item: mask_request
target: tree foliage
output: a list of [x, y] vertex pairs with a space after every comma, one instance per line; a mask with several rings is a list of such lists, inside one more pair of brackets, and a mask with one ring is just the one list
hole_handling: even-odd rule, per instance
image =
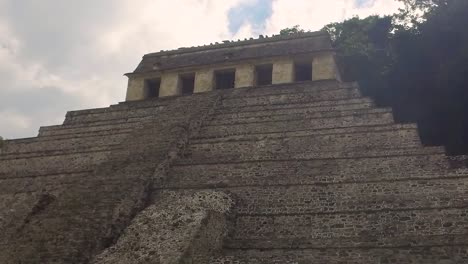
[[0, 150], [4, 145], [4, 141], [3, 137], [0, 136]]
[[351, 81], [360, 80], [364, 94], [376, 97], [379, 101], [384, 99], [376, 89], [385, 90], [384, 87], [376, 84], [386, 83], [382, 80], [388, 72], [390, 67], [393, 62], [393, 56], [389, 44], [389, 34], [393, 30], [392, 17], [387, 16], [385, 17], [371, 16], [361, 20], [357, 17], [352, 18], [341, 23], [335, 23], [325, 26], [323, 30], [329, 33], [338, 52], [337, 58], [342, 66], [342, 76], [345, 81]]
[[300, 33], [304, 33], [306, 31], [302, 29], [301, 29], [299, 25], [296, 25], [290, 28], [287, 28], [280, 30], [280, 35], [284, 36], [287, 35], [291, 35]]
[[343, 22], [327, 25], [323, 30], [330, 33], [343, 69], [344, 80], [358, 80], [365, 95], [372, 96], [379, 104], [393, 106], [397, 122], [418, 122], [423, 142], [430, 145], [445, 145], [453, 154], [468, 153], [468, 32], [465, 28], [468, 23], [468, 0], [398, 0], [405, 4], [405, 8], [401, 9], [400, 13], [392, 17], [381, 17], [373, 16], [362, 19], [356, 17]]

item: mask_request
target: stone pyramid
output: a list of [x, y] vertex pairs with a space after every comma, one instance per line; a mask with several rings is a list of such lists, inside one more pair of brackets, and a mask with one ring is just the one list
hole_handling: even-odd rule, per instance
[[[104, 108], [68, 112], [63, 125], [41, 127], [38, 137], [6, 141], [0, 154], [0, 263], [10, 264], [23, 263], [164, 263], [265, 264], [347, 263], [468, 263], [468, 157], [447, 157], [442, 147], [422, 147], [415, 124], [395, 124], [391, 109], [377, 108], [369, 98], [362, 97], [356, 83], [344, 83], [330, 77], [298, 82], [274, 82], [287, 75], [288, 64], [281, 59], [281, 71], [273, 69], [272, 84], [222, 89], [207, 89], [206, 72], [195, 75], [194, 94], [185, 96], [178, 94], [149, 98], [145, 87], [134, 84], [149, 77], [130, 75], [128, 101]], [[185, 52], [204, 52], [222, 49], [234, 50], [232, 56], [247, 52], [247, 47], [235, 50], [241, 43], [225, 43], [212, 47], [181, 50]], [[297, 37], [279, 37], [246, 42], [262, 47], [294, 41]], [[158, 93], [180, 91], [180, 83], [171, 88], [166, 78]], [[319, 64], [313, 64], [315, 73], [326, 73]], [[206, 87], [197, 94], [197, 84]]]

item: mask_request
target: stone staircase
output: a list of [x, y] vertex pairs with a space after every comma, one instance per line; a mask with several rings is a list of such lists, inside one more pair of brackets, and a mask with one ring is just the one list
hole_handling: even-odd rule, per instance
[[135, 215], [148, 205], [149, 190], [153, 177], [164, 179], [166, 169], [186, 143], [191, 132], [199, 127], [200, 120], [215, 105], [217, 94], [210, 95], [172, 98], [134, 103], [124, 103], [106, 108], [69, 112], [63, 125], [40, 128], [39, 137], [6, 141], [0, 157], [0, 232], [3, 236], [0, 245], [0, 263], [87, 263], [91, 258], [116, 241]]
[[332, 82], [317, 82], [259, 88], [233, 90], [224, 94], [221, 102], [202, 127], [199, 136], [192, 137], [185, 153], [170, 169], [167, 181], [155, 182], [153, 187], [161, 191], [174, 190], [188, 193], [207, 189], [223, 191], [232, 195], [237, 202], [231, 232], [225, 240], [223, 256], [213, 258], [211, 263], [222, 264], [243, 263], [468, 263], [468, 171], [465, 157], [448, 158], [441, 147], [422, 147], [415, 124], [394, 124], [391, 109], [376, 108], [369, 99], [361, 97], [355, 85]]

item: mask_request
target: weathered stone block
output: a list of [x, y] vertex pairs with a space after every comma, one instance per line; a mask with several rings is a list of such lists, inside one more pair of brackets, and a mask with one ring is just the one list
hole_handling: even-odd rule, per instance
[[315, 56], [312, 62], [312, 81], [325, 80], [340, 80], [340, 76], [334, 57], [334, 53], [325, 53], [319, 54]]
[[294, 81], [294, 61], [290, 60], [278, 60], [280, 61], [276, 61], [273, 63], [272, 82], [273, 84], [290, 83]]
[[128, 79], [128, 85], [126, 97], [126, 101], [133, 101], [142, 100], [146, 98], [145, 91], [145, 82], [144, 78], [138, 77], [133, 77]]
[[195, 77], [195, 85], [194, 92], [197, 93], [206, 92], [214, 90], [214, 71], [211, 69], [204, 69], [196, 72]]
[[245, 64], [236, 67], [235, 86], [235, 88], [251, 87], [254, 86], [255, 78], [255, 66], [250, 64]]
[[171, 73], [166, 73], [162, 75], [161, 82], [161, 84], [159, 92], [159, 97], [172, 96], [181, 94], [181, 88], [180, 79], [178, 74], [170, 72]]

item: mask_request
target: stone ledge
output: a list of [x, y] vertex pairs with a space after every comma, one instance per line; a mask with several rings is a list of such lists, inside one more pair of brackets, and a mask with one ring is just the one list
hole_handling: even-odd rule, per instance
[[121, 143], [127, 137], [128, 133], [114, 133], [116, 134], [100, 135], [87, 135], [83, 137], [74, 136], [72, 137], [57, 139], [49, 139], [43, 140], [43, 138], [39, 137], [27, 142], [18, 143], [14, 142], [9, 143], [3, 151], [2, 156], [18, 154], [45, 153], [53, 153], [59, 151], [75, 150], [73, 151], [88, 149], [92, 149], [115, 146]]
[[331, 247], [324, 249], [281, 249], [259, 250], [253, 249], [225, 250], [223, 257], [213, 258], [209, 264], [270, 264], [274, 263], [283, 264], [296, 264], [325, 263], [334, 264], [343, 263], [343, 259], [348, 263], [388, 263], [427, 264], [456, 263], [463, 264], [468, 257], [468, 243], [463, 244], [452, 244], [428, 246], [374, 247]]
[[190, 47], [184, 47], [174, 50], [163, 51], [152, 53], [147, 54], [144, 56], [154, 56], [173, 55], [177, 54], [208, 50], [223, 48], [243, 46], [244, 45], [261, 44], [271, 42], [281, 41], [295, 39], [323, 36], [329, 36], [327, 32], [317, 31], [315, 32], [308, 32], [289, 35], [273, 35], [270, 37], [266, 36], [266, 37], [254, 39], [252, 38], [247, 40], [239, 41], [235, 41], [225, 42], [213, 45], [206, 46]]
[[97, 165], [108, 160], [111, 151], [99, 151], [101, 152], [80, 153], [76, 153], [59, 156], [47, 156], [22, 159], [16, 159], [2, 160], [0, 163], [0, 175], [5, 175], [5, 174], [14, 176], [19, 174], [21, 175], [37, 173], [38, 174], [45, 174], [49, 172], [55, 172], [67, 167], [68, 170], [75, 170], [79, 171], [92, 169]]
[[[59, 126], [47, 127], [47, 129], [41, 129], [38, 137], [43, 138], [58, 136], [66, 135], [70, 135], [84, 133], [94, 133], [94, 132], [98, 133], [103, 131], [107, 131], [117, 129], [133, 129], [141, 127], [142, 123], [140, 122], [117, 122], [112, 124], [107, 124], [84, 126]], [[75, 132], [80, 131], [82, 132]]]
[[445, 247], [454, 247], [463, 246], [468, 248], [468, 234], [461, 233], [459, 234], [446, 234], [422, 236], [409, 235], [392, 238], [374, 238], [367, 240], [359, 239], [359, 237], [346, 237], [330, 239], [319, 239], [315, 240], [305, 239], [283, 239], [278, 238], [273, 240], [265, 238], [261, 239], [257, 239], [227, 240], [225, 244], [224, 248], [228, 250], [294, 250], [305, 249], [309, 250], [324, 249], [386, 249], [399, 248], [403, 249], [422, 248]]
[[428, 246], [444, 244], [453, 244], [468, 243], [466, 229], [468, 224], [465, 220], [468, 208], [454, 208], [424, 209], [393, 212], [394, 211], [382, 212], [346, 213], [330, 215], [312, 215], [256, 216], [245, 216], [236, 218], [236, 230], [231, 235], [226, 245], [227, 248], [312, 248], [345, 247], [408, 246]]
[[129, 109], [123, 110], [115, 110], [109, 111], [102, 113], [83, 113], [76, 115], [71, 116], [67, 114], [66, 120], [64, 121], [64, 125], [74, 124], [80, 122], [101, 121], [121, 119], [131, 118], [149, 115], [149, 114], [153, 115], [161, 112], [164, 107], [144, 107], [136, 109], [128, 110]]
[[236, 62], [267, 57], [290, 56], [315, 53], [334, 52], [331, 43], [329, 35], [323, 32], [314, 33], [299, 35], [295, 37], [288, 36], [284, 39], [280, 35], [280, 38], [266, 39], [267, 43], [260, 41], [252, 43], [244, 42], [231, 44], [227, 43], [220, 46], [209, 47], [205, 47], [198, 49], [188, 49], [180, 50], [168, 53], [155, 53], [145, 55], [133, 73], [126, 74], [127, 76], [132, 77], [151, 72], [180, 68], [193, 67], [210, 64], [214, 64], [227, 62]]
[[225, 115], [240, 116], [238, 117], [251, 115], [254, 116], [257, 114], [261, 115], [264, 112], [273, 111], [271, 112], [280, 111], [300, 110], [329, 109], [333, 110], [344, 107], [348, 107], [363, 106], [360, 108], [368, 108], [375, 107], [374, 103], [368, 99], [351, 99], [349, 100], [323, 101], [326, 102], [330, 102], [331, 104], [300, 103], [267, 105], [255, 106], [242, 107], [236, 108], [224, 108], [214, 112], [213, 117], [221, 116]]
[[289, 161], [294, 162], [315, 160], [354, 159], [380, 158], [383, 157], [402, 157], [423, 156], [440, 155], [445, 156], [445, 149], [442, 147], [427, 147], [421, 150], [423, 148], [407, 148], [399, 149], [400, 152], [396, 151], [395, 153], [380, 153], [373, 155], [369, 155], [370, 153], [365, 153], [368, 155], [358, 155], [354, 156], [350, 155], [334, 156], [336, 155], [324, 156], [302, 157], [278, 158], [250, 159], [241, 160], [243, 159], [229, 160], [211, 160], [208, 162], [195, 162], [187, 160], [180, 160], [173, 165], [178, 166], [187, 166], [204, 165], [227, 164], [257, 163], [260, 162], [272, 162]]
[[118, 144], [114, 144], [106, 146], [98, 147], [88, 147], [80, 149], [72, 149], [56, 150], [36, 151], [32, 152], [12, 153], [7, 153], [1, 156], [0, 157], [0, 162], [3, 161], [16, 160], [34, 158], [52, 157], [56, 157], [72, 155], [76, 155], [93, 153], [110, 152], [122, 149], [119, 143]]
[[[402, 179], [394, 181], [386, 180], [377, 181], [347, 182], [328, 184], [299, 184], [234, 186], [227, 184], [222, 187], [211, 186], [207, 185], [191, 188], [182, 188], [182, 186], [175, 186], [175, 188], [168, 188], [153, 186], [153, 189], [163, 193], [170, 191], [178, 191], [182, 193], [205, 190], [218, 190], [232, 194], [237, 200], [237, 206], [233, 209], [237, 216], [300, 215], [304, 214], [311, 215], [320, 214], [373, 212], [412, 210], [416, 208], [459, 208], [466, 207], [466, 200], [463, 195], [467, 186], [468, 173], [463, 176], [451, 177], [436, 177], [421, 179]], [[446, 193], [447, 189], [454, 190], [450, 193]]]
[[207, 189], [228, 190], [248, 188], [285, 188], [314, 186], [318, 187], [339, 185], [356, 184], [368, 184], [387, 183], [410, 182], [446, 180], [450, 181], [468, 178], [468, 169], [464, 174], [456, 173], [446, 173], [442, 171], [438, 173], [435, 172], [431, 174], [424, 174], [424, 176], [412, 176], [396, 178], [381, 179], [381, 180], [376, 179], [364, 180], [360, 179], [354, 180], [333, 181], [299, 182], [293, 182], [289, 183], [285, 182], [273, 184], [268, 182], [262, 183], [241, 184], [225, 183], [221, 182], [217, 183], [208, 183], [186, 184], [174, 181], [162, 185], [157, 184], [153, 186], [153, 189], [158, 190], [203, 190]]
[[86, 126], [95, 124], [99, 125], [106, 124], [113, 124], [119, 121], [130, 122], [139, 122], [152, 119], [154, 115], [147, 114], [143, 115], [134, 117], [114, 118], [102, 120], [98, 120], [92, 121], [94, 120], [86, 121], [79, 121], [76, 123], [72, 123], [62, 124], [65, 126], [76, 126], [74, 125], [82, 126]]
[[277, 161], [289, 158], [296, 161], [301, 160], [344, 158], [374, 157], [377, 156], [409, 156], [414, 155], [437, 154], [445, 154], [445, 149], [438, 147], [428, 147], [426, 148], [414, 147], [408, 148], [395, 148], [389, 149], [367, 150], [368, 149], [355, 150], [348, 152], [327, 151], [315, 150], [305, 154], [300, 152], [294, 153], [266, 154], [252, 156], [252, 153], [247, 153], [240, 157], [232, 155], [228, 156], [224, 156], [220, 158], [215, 155], [197, 156], [196, 159], [191, 159], [187, 158], [177, 163], [178, 164], [200, 164], [205, 160], [209, 160], [211, 161], [204, 164], [227, 163], [232, 163], [237, 162], [242, 163], [248, 161], [248, 162], [269, 161], [275, 160]]
[[294, 140], [298, 138], [317, 138], [323, 136], [331, 136], [369, 134], [391, 132], [395, 132], [395, 139], [401, 132], [414, 134], [413, 136], [417, 137], [419, 143], [417, 128], [413, 127], [400, 127], [396, 126], [390, 127], [384, 126], [380, 127], [376, 126], [364, 126], [362, 127], [354, 127], [351, 129], [342, 128], [340, 129], [336, 128], [325, 130], [327, 129], [315, 130], [303, 130], [300, 132], [288, 132], [266, 133], [261, 133], [253, 135], [251, 134], [239, 136], [229, 136], [214, 138], [201, 138], [192, 140], [191, 143], [193, 145], [226, 143], [243, 142], [255, 142], [267, 140]]
[[324, 91], [320, 94], [308, 93], [303, 93], [300, 95], [297, 93], [290, 93], [282, 95], [261, 96], [255, 97], [254, 96], [250, 97], [247, 96], [242, 98], [227, 98], [223, 99], [222, 103], [222, 107], [249, 107], [254, 106], [269, 105], [301, 103], [315, 103], [323, 101], [343, 100], [350, 99], [356, 99], [365, 98], [356, 90], [339, 89], [339, 90], [328, 91]]
[[135, 101], [131, 103], [124, 102], [119, 104], [111, 105], [108, 107], [89, 109], [70, 111], [67, 112], [66, 116], [75, 117], [83, 115], [98, 114], [107, 114], [115, 112], [127, 112], [130, 110], [136, 110], [148, 108], [163, 108], [167, 106], [167, 104], [150, 104], [146, 101]]
[[237, 135], [226, 135], [217, 137], [200, 135], [196, 137], [192, 138], [191, 142], [195, 144], [202, 143], [214, 143], [228, 141], [240, 141], [244, 140], [249, 141], [259, 140], [271, 138], [279, 138], [298, 137], [316, 135], [336, 135], [348, 133], [352, 133], [369, 132], [369, 133], [381, 131], [394, 131], [417, 130], [417, 125], [413, 124], [401, 124], [390, 123], [386, 124], [369, 125], [357, 126], [328, 128], [308, 129], [302, 129], [280, 132], [260, 132]]
[[359, 86], [355, 83], [342, 83], [335, 80], [325, 80], [323, 81], [316, 81], [298, 82], [277, 84], [273, 84], [262, 86], [256, 86], [241, 88], [236, 88], [232, 90], [226, 90], [220, 93], [227, 99], [231, 99], [248, 98], [250, 94], [253, 98], [283, 95], [288, 95], [300, 93], [303, 94], [316, 94], [322, 92], [340, 90], [359, 91]]
[[88, 132], [81, 132], [65, 134], [49, 135], [44, 135], [36, 138], [44, 142], [48, 141], [61, 140], [77, 138], [76, 139], [80, 138], [83, 139], [90, 137], [104, 136], [108, 136], [131, 133], [135, 128], [134, 126], [131, 126], [131, 128], [118, 128], [114, 129], [100, 130]]
[[379, 113], [391, 113], [393, 114], [391, 109], [387, 108], [361, 108], [359, 109], [340, 110], [332, 111], [320, 111], [308, 113], [283, 113], [258, 116], [224, 118], [218, 116], [210, 120], [207, 126], [236, 124], [268, 122], [283, 121], [303, 120], [320, 119], [339, 117], [353, 116], [364, 115], [369, 115]]
[[331, 119], [335, 119], [345, 117], [367, 116], [387, 114], [391, 114], [392, 116], [392, 121], [393, 119], [393, 114], [391, 110], [387, 109], [377, 109], [379, 110], [372, 111], [369, 113], [352, 114], [344, 115], [339, 115], [331, 117], [327, 117], [307, 118], [299, 117], [295, 118], [291, 118], [286, 120], [273, 120], [250, 122], [243, 122], [224, 124], [215, 124], [211, 125], [210, 123], [205, 124], [203, 128], [212, 127], [226, 126], [247, 125], [253, 124], [274, 123], [283, 123], [295, 121], [303, 121], [305, 122], [311, 120], [317, 120], [326, 119], [330, 120]]

